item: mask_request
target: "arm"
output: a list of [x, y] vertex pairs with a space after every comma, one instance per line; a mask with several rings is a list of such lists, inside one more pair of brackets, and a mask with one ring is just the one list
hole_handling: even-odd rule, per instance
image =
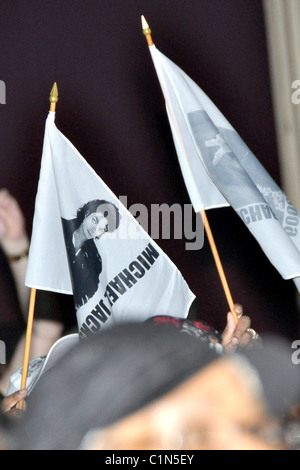
[[27, 266], [27, 257], [29, 245], [29, 240], [26, 231], [24, 217], [19, 205], [6, 189], [0, 189], [0, 243], [4, 253], [8, 259], [15, 282], [20, 304], [24, 317], [26, 317], [28, 308], [29, 296], [30, 290], [25, 285], [25, 277]]

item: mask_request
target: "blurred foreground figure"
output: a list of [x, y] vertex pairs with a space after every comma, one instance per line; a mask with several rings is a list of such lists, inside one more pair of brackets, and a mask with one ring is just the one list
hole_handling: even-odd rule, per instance
[[96, 431], [92, 431], [86, 438], [82, 445], [82, 449], [91, 450], [127, 450], [131, 449], [140, 450], [282, 450], [286, 448], [282, 439], [279, 423], [269, 415], [263, 399], [262, 390], [255, 371], [246, 360], [237, 357], [217, 360], [194, 375], [172, 391], [150, 405], [109, 427]]
[[279, 420], [291, 406], [300, 401], [300, 380], [298, 371], [291, 361], [289, 348], [280, 340], [266, 340], [263, 350], [254, 348], [248, 351], [219, 354], [207, 344], [190, 335], [160, 324], [145, 324], [119, 325], [75, 346], [54, 368], [44, 375], [27, 401], [27, 411], [23, 420], [17, 424], [9, 442], [10, 449], [47, 449], [51, 450], [76, 449], [164, 449], [168, 450], [195, 449], [285, 449]]

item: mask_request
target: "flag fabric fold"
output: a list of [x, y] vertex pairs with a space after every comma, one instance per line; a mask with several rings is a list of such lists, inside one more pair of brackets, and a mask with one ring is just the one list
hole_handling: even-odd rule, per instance
[[129, 321], [143, 321], [155, 315], [169, 315], [186, 319], [190, 307], [195, 297], [176, 266], [149, 236], [69, 141], [55, 126], [55, 113], [50, 112], [46, 124], [40, 176], [36, 200], [30, 250], [25, 284], [29, 287], [74, 295], [80, 337], [85, 337], [96, 333], [101, 329], [119, 323]]
[[167, 112], [179, 161], [185, 182], [195, 211], [210, 209], [230, 205], [241, 218], [260, 245], [265, 254], [284, 279], [293, 279], [299, 291], [300, 261], [300, 218], [298, 212], [227, 120], [214, 104], [194, 81], [155, 47], [149, 47], [166, 102]]

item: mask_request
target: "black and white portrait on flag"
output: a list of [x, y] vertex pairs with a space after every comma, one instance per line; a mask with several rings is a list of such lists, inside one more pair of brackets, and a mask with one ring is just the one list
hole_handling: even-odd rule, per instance
[[99, 239], [106, 233], [111, 233], [117, 230], [119, 226], [121, 217], [118, 208], [112, 203], [108, 201], [96, 199], [88, 202], [79, 208], [74, 219], [70, 220], [62, 219], [64, 233], [73, 288], [74, 302], [77, 309], [84, 305], [96, 292], [100, 282], [99, 277], [102, 271], [102, 258], [95, 244], [94, 240]]

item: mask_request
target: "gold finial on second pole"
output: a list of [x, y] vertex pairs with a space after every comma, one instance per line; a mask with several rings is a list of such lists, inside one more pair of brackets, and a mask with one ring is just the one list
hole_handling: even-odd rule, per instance
[[152, 32], [143, 14], [141, 18], [142, 23], [143, 33], [145, 36], [149, 47], [154, 45], [151, 34]]
[[50, 105], [50, 110], [51, 112], [55, 112], [56, 108], [56, 104], [58, 101], [58, 89], [56, 81], [53, 86], [51, 91], [49, 100], [51, 104]]

